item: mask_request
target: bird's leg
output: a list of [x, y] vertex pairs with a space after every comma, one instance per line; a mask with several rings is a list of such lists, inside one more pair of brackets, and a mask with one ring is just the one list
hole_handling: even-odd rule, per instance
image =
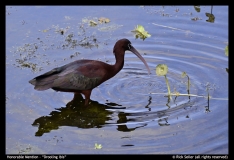
[[76, 92], [74, 94], [73, 100], [78, 99], [82, 99], [82, 97], [80, 93]]
[[69, 107], [73, 106], [74, 103], [75, 105], [78, 101], [78, 103], [82, 101], [83, 101], [83, 97], [82, 97], [81, 93], [77, 92], [74, 92], [74, 96], [72, 100], [69, 102], [68, 102], [66, 106]]
[[85, 106], [87, 106], [89, 102], [90, 98], [90, 97], [92, 90], [83, 90], [81, 93], [85, 95]]

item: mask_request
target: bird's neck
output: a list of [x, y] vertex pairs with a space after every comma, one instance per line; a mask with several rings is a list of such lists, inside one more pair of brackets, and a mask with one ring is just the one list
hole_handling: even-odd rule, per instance
[[114, 65], [114, 72], [117, 73], [123, 68], [124, 64], [124, 51], [122, 51], [122, 53], [115, 54], [116, 62]]
[[120, 53], [118, 51], [117, 54], [115, 54], [116, 61], [114, 65], [112, 65], [107, 69], [109, 70], [106, 78], [104, 79], [107, 80], [111, 78], [117, 74], [123, 67], [124, 63], [124, 52], [120, 52], [122, 53], [122, 56], [118, 54]]

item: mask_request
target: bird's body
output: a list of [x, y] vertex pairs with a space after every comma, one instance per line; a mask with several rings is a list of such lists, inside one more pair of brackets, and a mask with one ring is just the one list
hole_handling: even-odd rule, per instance
[[115, 55], [116, 59], [116, 64], [112, 65], [99, 61], [93, 60], [78, 60], [65, 65], [61, 67], [55, 68], [50, 71], [38, 76], [33, 79], [29, 81], [32, 85], [34, 85], [36, 90], [45, 90], [51, 88], [57, 91], [68, 92], [72, 92], [75, 94], [79, 94], [81, 93], [85, 95], [85, 105], [87, 105], [91, 95], [92, 89], [98, 86], [105, 81], [116, 75], [123, 67], [124, 63], [124, 55], [126, 50], [130, 50], [135, 54], [143, 61], [147, 68], [149, 73], [150, 73], [148, 66], [145, 61], [141, 56], [135, 49], [135, 48], [131, 46], [131, 42], [126, 39], [122, 39], [117, 41], [114, 47], [113, 51]]

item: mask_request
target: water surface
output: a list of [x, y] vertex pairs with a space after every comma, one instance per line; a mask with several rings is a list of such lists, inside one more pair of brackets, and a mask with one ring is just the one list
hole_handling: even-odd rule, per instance
[[[215, 17], [214, 22], [209, 22], [206, 13], [211, 13], [211, 6], [201, 6], [198, 13], [193, 6], [73, 6], [6, 6], [6, 154], [137, 154], [228, 154], [228, 71], [228, 58], [225, 54], [224, 49], [228, 43], [228, 6], [213, 6], [212, 13]], [[84, 102], [83, 97], [78, 97], [72, 102], [73, 95], [69, 93], [56, 92], [50, 89], [42, 92], [34, 90], [32, 85], [28, 83], [29, 80], [54, 68], [79, 59], [90, 59], [99, 60], [111, 64], [116, 63], [112, 52], [115, 42], [122, 38], [128, 38], [134, 47], [139, 51], [149, 65], [152, 74], [148, 75], [147, 70], [142, 62], [133, 54], [127, 51], [125, 55], [125, 61], [124, 68], [114, 77], [94, 89], [91, 96], [91, 104], [87, 107], [83, 106]], [[187, 93], [187, 79], [180, 76], [185, 71], [191, 80], [190, 93], [203, 96], [210, 94], [211, 98], [179, 96], [168, 102], [168, 98], [163, 95], [168, 92], [164, 77], [155, 75], [155, 69], [158, 64], [167, 64], [169, 70], [167, 76], [172, 92]], [[131, 31], [140, 23], [152, 36], [144, 40], [136, 39]], [[89, 26], [89, 20], [97, 21], [101, 17], [106, 17], [110, 19], [109, 23], [98, 24], [97, 26]], [[102, 149], [94, 149], [95, 143], [102, 145]]]

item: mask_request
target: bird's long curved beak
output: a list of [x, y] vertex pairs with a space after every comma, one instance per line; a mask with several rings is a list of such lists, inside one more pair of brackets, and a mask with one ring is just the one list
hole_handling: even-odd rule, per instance
[[149, 74], [150, 74], [150, 70], [148, 65], [145, 60], [136, 49], [132, 46], [131, 49], [128, 49], [137, 56], [145, 65], [147, 69]]

